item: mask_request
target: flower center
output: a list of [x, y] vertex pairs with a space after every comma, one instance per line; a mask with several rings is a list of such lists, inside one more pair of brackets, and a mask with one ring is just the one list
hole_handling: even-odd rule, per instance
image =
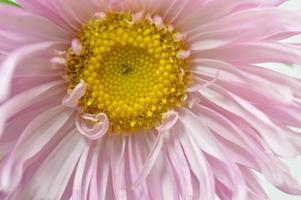
[[81, 80], [85, 80], [87, 88], [85, 94], [80, 101], [80, 105], [85, 113], [93, 114], [104, 113], [108, 116], [110, 124], [110, 131], [116, 133], [128, 133], [143, 129], [154, 128], [162, 119], [165, 113], [174, 108], [181, 105], [183, 101], [187, 85], [190, 79], [190, 75], [186, 73], [187, 59], [180, 54], [185, 47], [184, 43], [176, 39], [176, 33], [171, 27], [156, 23], [151, 17], [143, 17], [136, 20], [134, 13], [127, 12], [125, 13], [108, 13], [104, 16], [100, 17], [95, 17], [82, 26], [78, 36], [82, 48], [79, 53], [75, 53], [74, 49], [70, 48], [68, 52], [67, 61], [67, 71], [69, 78], [69, 89], [73, 89]]

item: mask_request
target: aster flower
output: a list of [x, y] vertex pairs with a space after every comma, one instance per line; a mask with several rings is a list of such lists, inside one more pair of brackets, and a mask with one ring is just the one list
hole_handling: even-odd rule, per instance
[[301, 136], [290, 127], [301, 127], [301, 80], [267, 68], [265, 63], [280, 63], [301, 65], [301, 45], [282, 41], [301, 32], [301, 14], [276, 8], [286, 0], [114, 0], [52, 0], [19, 0], [20, 8], [0, 4], [0, 199], [7, 199], [128, 199], [195, 199], [212, 200], [216, 195], [223, 200], [258, 200], [269, 199], [256, 176], [255, 171], [261, 174], [276, 187], [289, 194], [301, 195], [301, 188], [281, 159], [295, 157], [301, 153]]

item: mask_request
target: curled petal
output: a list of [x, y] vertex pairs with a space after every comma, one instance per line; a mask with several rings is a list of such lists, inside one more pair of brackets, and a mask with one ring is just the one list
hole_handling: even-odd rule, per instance
[[62, 102], [62, 105], [73, 108], [77, 107], [79, 99], [84, 96], [84, 95], [86, 91], [86, 84], [82, 79], [72, 91], [69, 96], [65, 97]]
[[107, 116], [105, 113], [101, 113], [97, 115], [91, 115], [87, 114], [81, 115], [83, 116], [78, 115], [76, 121], [75, 120], [76, 126], [77, 128], [80, 133], [88, 138], [88, 139], [95, 140], [99, 139], [104, 136], [107, 132], [109, 128], [109, 121]]
[[168, 131], [170, 129], [175, 125], [178, 120], [179, 114], [178, 116], [178, 112], [172, 111], [168, 112], [163, 118], [163, 120], [161, 124], [156, 127], [156, 129], [160, 132]]

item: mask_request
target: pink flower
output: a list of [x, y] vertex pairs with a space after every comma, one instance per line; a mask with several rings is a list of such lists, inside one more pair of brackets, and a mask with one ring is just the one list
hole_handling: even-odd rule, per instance
[[92, 199], [192, 199], [213, 200], [216, 194], [222, 200], [258, 200], [269, 199], [253, 171], [260, 173], [280, 190], [293, 195], [301, 195], [301, 188], [281, 159], [295, 157], [301, 153], [301, 136], [291, 128], [301, 126], [301, 81], [267, 67], [266, 63], [301, 64], [301, 45], [282, 41], [301, 32], [301, 14], [276, 8], [286, 0], [63, 0], [18, 0], [22, 8], [0, 5], [0, 195], [0, 199], [31, 199], [42, 200], [71, 199], [75, 200]]

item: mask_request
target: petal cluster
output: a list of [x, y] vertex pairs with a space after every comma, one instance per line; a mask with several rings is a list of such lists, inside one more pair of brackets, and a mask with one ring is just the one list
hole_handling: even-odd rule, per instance
[[[51, 1], [39, 0], [19, 0], [20, 8], [0, 4], [0, 190], [0, 199], [71, 199], [75, 200], [92, 199], [176, 199], [214, 200], [216, 195], [222, 200], [264, 200], [269, 198], [258, 180], [254, 171], [260, 173], [270, 182], [284, 192], [294, 195], [301, 195], [301, 187], [281, 159], [299, 156], [301, 151], [301, 135], [291, 127], [301, 127], [301, 74], [290, 76], [274, 70], [272, 66], [280, 63], [300, 69], [301, 59], [300, 43], [291, 43], [284, 40], [301, 32], [301, 13], [278, 8], [285, 0], [84, 0], [55, 0]], [[106, 135], [109, 121], [105, 113], [94, 115], [84, 115], [77, 102], [85, 90], [85, 83], [80, 84], [76, 91], [67, 91], [68, 81], [65, 70], [66, 51], [71, 47], [80, 51], [80, 46], [75, 39], [82, 25], [97, 14], [107, 12], [129, 12], [138, 13], [134, 19], [139, 19], [141, 12], [150, 13], [157, 25], [169, 24], [180, 33], [177, 37], [189, 46], [189, 52], [182, 52], [181, 56], [191, 55], [187, 70], [192, 76], [193, 82], [187, 90], [185, 102], [183, 106], [170, 111], [156, 128], [127, 136]], [[90, 124], [93, 119], [103, 123]]]

